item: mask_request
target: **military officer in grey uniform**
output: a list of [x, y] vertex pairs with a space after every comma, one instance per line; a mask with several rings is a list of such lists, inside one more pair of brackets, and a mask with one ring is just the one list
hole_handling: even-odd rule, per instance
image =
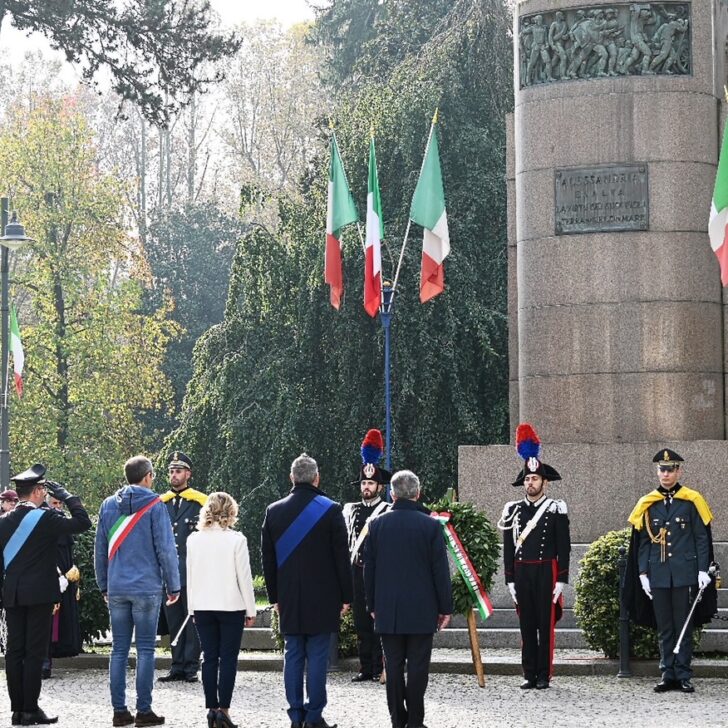
[[[170, 633], [170, 639], [174, 639], [187, 616], [186, 571], [186, 551], [187, 539], [197, 526], [200, 511], [208, 498], [205, 494], [189, 486], [189, 481], [192, 476], [192, 461], [184, 452], [175, 451], [168, 465], [169, 480], [171, 488], [160, 497], [165, 504], [172, 524], [179, 560], [181, 589], [180, 598], [170, 606], [165, 603], [165, 613]], [[172, 665], [168, 674], [159, 678], [160, 682], [186, 681], [196, 683], [201, 649], [195, 626], [190, 619], [182, 633], [176, 646], [172, 647]]]
[[652, 601], [658, 633], [662, 679], [653, 689], [658, 693], [676, 690], [687, 693], [695, 692], [691, 682], [692, 634], [691, 624], [687, 628], [677, 654], [673, 652], [699, 588], [707, 587], [711, 580], [708, 572], [710, 563], [711, 538], [709, 525], [713, 517], [706, 502], [700, 493], [679, 483], [683, 458], [673, 450], [665, 447], [654, 456], [660, 486], [639, 500], [628, 520], [639, 531], [638, 552], [639, 576], [643, 591]]

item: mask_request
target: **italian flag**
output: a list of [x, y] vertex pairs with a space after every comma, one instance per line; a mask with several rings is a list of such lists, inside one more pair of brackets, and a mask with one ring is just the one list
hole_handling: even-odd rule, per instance
[[343, 228], [347, 225], [359, 221], [358, 213], [348, 185], [335, 136], [331, 135], [330, 158], [326, 230], [325, 271], [325, 281], [330, 287], [330, 302], [335, 309], [339, 309], [343, 292], [343, 272], [341, 234]]
[[450, 252], [449, 236], [443, 184], [440, 164], [438, 143], [435, 128], [437, 117], [437, 111], [433, 119], [420, 175], [411, 204], [410, 219], [424, 228], [423, 248], [421, 264], [420, 299], [422, 304], [444, 291], [444, 260]]
[[14, 307], [11, 308], [10, 345], [10, 349], [13, 359], [15, 384], [18, 397], [22, 397], [23, 391], [23, 382], [22, 375], [24, 364], [24, 352], [20, 336], [16, 313]]
[[709, 228], [710, 243], [713, 251], [717, 256], [720, 267], [722, 286], [728, 285], [728, 151], [728, 135], [724, 131], [721, 151], [720, 153], [710, 213]]
[[371, 317], [375, 317], [381, 302], [382, 281], [381, 270], [381, 241], [384, 234], [383, 220], [377, 170], [374, 140], [373, 135], [370, 142], [369, 161], [365, 248], [364, 308]]

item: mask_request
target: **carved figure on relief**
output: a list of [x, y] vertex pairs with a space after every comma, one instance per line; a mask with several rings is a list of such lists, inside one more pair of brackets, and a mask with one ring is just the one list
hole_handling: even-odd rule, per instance
[[554, 53], [552, 60], [552, 65], [559, 64], [558, 71], [558, 78], [565, 78], [568, 59], [567, 51], [564, 46], [565, 39], [568, 37], [569, 30], [566, 22], [564, 13], [561, 11], [555, 11], [555, 18], [550, 27], [548, 36], [549, 44]]
[[544, 23], [542, 15], [536, 15], [534, 19], [534, 24], [530, 26], [531, 36], [531, 47], [529, 60], [526, 72], [526, 80], [529, 85], [535, 81], [533, 76], [537, 61], [540, 59], [542, 63], [541, 67], [546, 81], [552, 81], [551, 68], [551, 59], [548, 50], [548, 30]]

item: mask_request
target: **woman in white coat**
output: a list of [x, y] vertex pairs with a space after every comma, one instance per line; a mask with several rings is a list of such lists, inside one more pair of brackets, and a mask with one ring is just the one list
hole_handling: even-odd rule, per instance
[[200, 512], [198, 531], [190, 535], [187, 542], [187, 582], [188, 610], [194, 621], [199, 635], [203, 653], [202, 678], [206, 702], [208, 728], [236, 728], [228, 716], [236, 677], [237, 662], [244, 626], [252, 627], [255, 622], [256, 610], [247, 540], [243, 534], [231, 529], [237, 519], [238, 505], [228, 493], [216, 492], [209, 495], [206, 504]]

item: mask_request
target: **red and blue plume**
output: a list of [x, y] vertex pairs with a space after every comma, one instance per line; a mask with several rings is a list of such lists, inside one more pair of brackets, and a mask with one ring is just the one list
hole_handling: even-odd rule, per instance
[[370, 429], [366, 434], [361, 446], [361, 454], [363, 464], [377, 464], [382, 456], [384, 445], [382, 434], [380, 430], [376, 429]]
[[527, 460], [532, 457], [539, 459], [541, 452], [541, 441], [532, 425], [528, 423], [523, 423], [518, 425], [516, 432], [516, 447], [518, 454], [523, 460]]

